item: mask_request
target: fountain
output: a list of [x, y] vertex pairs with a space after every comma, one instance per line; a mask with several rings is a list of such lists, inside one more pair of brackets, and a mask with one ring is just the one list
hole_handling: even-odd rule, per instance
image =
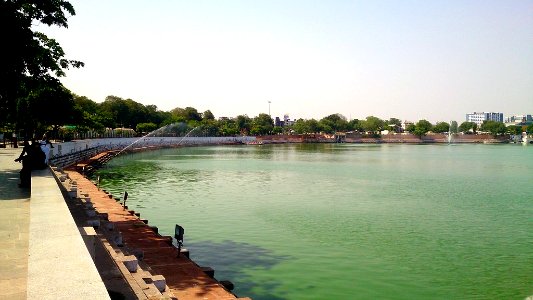
[[[139, 138], [119, 151], [115, 156], [117, 156], [140, 141], [147, 138], [151, 136], [155, 136], [158, 134], [165, 133], [165, 130], [172, 130], [177, 128], [179, 132], [180, 131], [188, 127], [188, 125], [182, 122], [178, 123], [174, 123], [164, 126], [149, 133]], [[196, 127], [189, 131], [186, 135], [182, 137], [178, 143], [177, 142], [176, 146], [180, 145], [182, 141], [192, 133], [192, 132], [201, 127], [201, 125]]]
[[451, 130], [451, 126], [453, 121], [450, 121], [448, 134], [447, 139], [448, 145], [452, 144], [452, 134], [453, 134]]

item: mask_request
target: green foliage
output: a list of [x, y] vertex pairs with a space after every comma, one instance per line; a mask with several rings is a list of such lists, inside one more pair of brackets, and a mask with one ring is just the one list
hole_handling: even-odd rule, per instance
[[246, 135], [250, 133], [252, 124], [252, 120], [246, 115], [240, 115], [236, 117], [236, 124], [238, 129], [241, 134]]
[[359, 120], [357, 119], [353, 119], [348, 122], [348, 126], [347, 130], [350, 131], [354, 131], [361, 132], [363, 131], [362, 122]]
[[138, 123], [136, 127], [136, 132], [139, 133], [148, 133], [153, 131], [159, 128], [160, 127], [156, 124], [149, 122], [151, 123]]
[[213, 114], [210, 110], [205, 111], [202, 115], [202, 119], [205, 120], [214, 120], [215, 118]]
[[528, 134], [533, 134], [533, 124], [531, 124], [527, 126], [526, 131]]
[[416, 125], [414, 124], [410, 124], [406, 127], [406, 131], [410, 133], [414, 134], [416, 129]]
[[401, 125], [401, 120], [396, 118], [390, 118], [389, 120], [385, 122], [386, 124], [386, 129], [393, 132], [401, 132], [402, 124]]
[[477, 124], [473, 122], [463, 122], [459, 127], [459, 131], [464, 133], [466, 134], [471, 133], [475, 133], [477, 129]]
[[59, 81], [54, 79], [44, 82], [42, 82], [28, 90], [28, 94], [24, 97], [19, 98], [17, 105], [17, 113], [20, 117], [17, 123], [18, 127], [25, 130], [28, 135], [33, 132], [46, 130], [49, 126], [56, 127], [69, 123], [75, 123], [82, 116], [74, 108], [74, 103], [72, 95], [68, 90], [61, 85]]
[[298, 119], [291, 128], [298, 134], [313, 133], [319, 132], [321, 130], [318, 121], [314, 119], [305, 120], [303, 119]]
[[191, 107], [181, 108], [178, 107], [170, 111], [175, 116], [186, 121], [200, 121], [202, 120], [202, 116], [195, 108]]
[[507, 130], [504, 124], [505, 123], [489, 120], [483, 122], [480, 129], [483, 131], [488, 132], [494, 135], [494, 136], [498, 135], [505, 134]]
[[[1, 118], [0, 123], [16, 123], [16, 127], [24, 128], [30, 132], [36, 129], [28, 126], [40, 126], [53, 125], [64, 121], [62, 116], [56, 111], [53, 116], [46, 116], [47, 111], [40, 110], [57, 104], [62, 105], [54, 108], [61, 110], [71, 110], [72, 107], [63, 106], [69, 102], [68, 95], [57, 78], [65, 75], [65, 70], [71, 67], [79, 67], [84, 66], [82, 62], [66, 59], [64, 51], [56, 41], [39, 32], [33, 31], [34, 25], [43, 24], [49, 26], [67, 27], [67, 16], [76, 14], [72, 6], [68, 1], [48, 0], [13, 0], [9, 1], [0, 1], [0, 28], [2, 28], [2, 44], [5, 45], [0, 56], [0, 112]], [[56, 103], [48, 103], [55, 98], [59, 98]], [[30, 119], [39, 115], [39, 119]]]
[[221, 120], [218, 125], [219, 127], [219, 131], [222, 136], [231, 136], [238, 135], [240, 132], [236, 121], [235, 120], [225, 119], [226, 120]]
[[272, 118], [267, 114], [261, 113], [256, 117], [252, 120], [250, 132], [253, 135], [264, 135], [269, 134], [272, 132], [274, 125]]
[[419, 120], [416, 124], [413, 133], [414, 134], [420, 137], [424, 135], [428, 132], [432, 130], [433, 126], [432, 125], [429, 121], [422, 119], [424, 120]]
[[450, 128], [450, 125], [446, 122], [439, 122], [433, 127], [432, 131], [436, 133], [440, 133], [449, 132]]
[[344, 131], [346, 130], [348, 126], [348, 122], [347, 122], [345, 117], [340, 114], [332, 114], [320, 120], [318, 123], [323, 132], [328, 133], [334, 133], [340, 131]]
[[273, 128], [272, 133], [275, 134], [279, 134], [283, 133], [283, 127], [279, 126], [277, 126]]
[[365, 131], [374, 133], [378, 133], [382, 130], [384, 129], [385, 123], [384, 121], [379, 118], [373, 116], [369, 116], [365, 119], [367, 120], [362, 121], [362, 127]]
[[522, 126], [516, 125], [511, 125], [506, 128], [506, 132], [512, 135], [521, 135], [524, 130], [523, 130]]

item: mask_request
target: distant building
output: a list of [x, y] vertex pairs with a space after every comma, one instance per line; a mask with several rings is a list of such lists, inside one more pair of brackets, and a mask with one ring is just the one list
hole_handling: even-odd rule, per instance
[[275, 118], [274, 125], [277, 127], [291, 126], [296, 122], [294, 121], [289, 119], [289, 117], [286, 113], [283, 118], [283, 121], [278, 117]]
[[280, 118], [279, 117], [275, 117], [275, 119], [274, 126], [277, 127], [282, 127], [284, 126], [284, 122], [280, 120]]
[[286, 114], [285, 116], [284, 114], [284, 125], [287, 126], [291, 126], [293, 125], [295, 121], [294, 120], [290, 120], [289, 117], [290, 116]]
[[515, 125], [519, 125], [523, 126], [524, 125], [528, 125], [533, 123], [533, 118], [531, 114], [527, 114], [525, 115], [514, 115], [505, 119], [505, 124], [506, 126]]
[[410, 125], [414, 125], [414, 123], [410, 121], [403, 121], [402, 124], [402, 131], [406, 131], [407, 129]]
[[472, 112], [474, 113], [470, 113], [466, 114], [466, 121], [475, 123], [479, 126], [485, 121], [493, 121], [502, 122], [504, 121], [503, 117], [503, 113], [491, 112]]

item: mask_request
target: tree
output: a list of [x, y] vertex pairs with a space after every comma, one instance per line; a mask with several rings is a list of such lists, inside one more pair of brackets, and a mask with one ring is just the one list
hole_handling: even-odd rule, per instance
[[272, 131], [273, 134], [279, 134], [283, 133], [283, 127], [279, 126], [275, 126]]
[[[28, 120], [27, 112], [36, 110], [37, 105], [44, 106], [39, 102], [62, 98], [60, 105], [72, 105], [71, 101], [64, 101], [66, 94], [57, 78], [65, 75], [65, 70], [71, 67], [79, 67], [84, 66], [82, 62], [66, 59], [64, 51], [58, 43], [44, 34], [32, 30], [34, 24], [39, 23], [49, 26], [67, 27], [67, 15], [75, 15], [74, 7], [68, 2], [60, 0], [13, 0], [9, 1], [0, 1], [0, 28], [2, 28], [2, 44], [7, 46], [2, 48], [3, 52], [0, 56], [0, 113], [2, 122], [24, 123], [24, 126], [28, 126], [32, 123], [42, 123], [44, 120]], [[58, 109], [70, 109], [73, 107], [54, 107]], [[57, 122], [60, 120], [56, 119], [51, 122]]]
[[348, 126], [348, 122], [347, 122], [345, 117], [340, 114], [333, 114], [326, 117], [325, 117], [319, 121], [319, 125], [324, 132], [329, 133], [334, 133], [340, 131], [345, 131]]
[[152, 123], [138, 123], [136, 127], [136, 132], [139, 133], [148, 133], [158, 129], [158, 126], [156, 124]]
[[346, 128], [350, 131], [355, 131], [359, 132], [363, 131], [362, 123], [360, 120], [356, 119], [353, 119], [348, 122], [348, 128]]
[[473, 122], [463, 122], [459, 127], [459, 131], [464, 133], [466, 134], [471, 133], [475, 133], [477, 129], [477, 124]]
[[388, 130], [394, 132], [401, 132], [402, 124], [401, 125], [401, 120], [396, 118], [391, 118], [386, 122], [387, 128]]
[[487, 120], [482, 123], [480, 130], [481, 129], [482, 131], [489, 132], [494, 136], [498, 135], [503, 134], [506, 132], [506, 128], [504, 124], [501, 122], [494, 121], [490, 120]]
[[213, 114], [210, 110], [206, 110], [202, 115], [202, 119], [205, 120], [214, 120], [215, 118]]
[[219, 121], [219, 131], [222, 136], [233, 136], [239, 134], [239, 129], [235, 120], [226, 119], [224, 120]]
[[373, 116], [369, 116], [365, 119], [367, 120], [362, 121], [362, 126], [365, 131], [375, 133], [379, 133], [384, 128], [385, 122], [379, 118]]
[[450, 125], [446, 122], [439, 122], [433, 127], [432, 131], [436, 133], [440, 133], [449, 132], [450, 130]]
[[528, 134], [533, 134], [533, 124], [531, 124], [527, 126], [526, 131]]
[[413, 134], [414, 134], [420, 137], [424, 135], [428, 132], [431, 131], [433, 126], [432, 125], [429, 121], [423, 119], [421, 120], [420, 120], [416, 123], [415, 128]]
[[271, 133], [274, 126], [274, 124], [272, 118], [267, 114], [261, 113], [256, 117], [252, 120], [250, 132], [253, 135], [263, 135]]
[[410, 124], [406, 127], [406, 131], [413, 134], [415, 133], [416, 128], [415, 124]]
[[237, 127], [238, 128], [240, 133], [245, 135], [250, 133], [250, 130], [252, 126], [252, 119], [251, 119], [246, 115], [238, 115], [236, 119]]
[[522, 126], [516, 125], [511, 125], [506, 128], [506, 132], [510, 134], [511, 135], [521, 135], [523, 131], [523, 130]]

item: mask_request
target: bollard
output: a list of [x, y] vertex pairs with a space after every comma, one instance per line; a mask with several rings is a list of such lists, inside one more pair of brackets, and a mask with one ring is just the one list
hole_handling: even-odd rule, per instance
[[221, 280], [223, 281], [219, 281], [219, 282], [226, 290], [231, 291], [234, 289], [234, 285], [231, 281], [227, 280]]
[[156, 276], [152, 276], [152, 282], [160, 292], [164, 292], [166, 289], [166, 279], [161, 275], [154, 275]]
[[133, 273], [137, 272], [138, 265], [138, 261], [136, 257], [134, 255], [130, 255], [123, 258], [122, 261], [128, 270], [129, 272]]
[[215, 270], [210, 267], [200, 267], [203, 272], [208, 276], [211, 278], [215, 278], [214, 277]]
[[155, 234], [158, 234], [158, 227], [156, 226], [149, 226]]
[[98, 219], [89, 219], [91, 220], [87, 220], [87, 225], [93, 227], [98, 228], [100, 225], [100, 220]]

